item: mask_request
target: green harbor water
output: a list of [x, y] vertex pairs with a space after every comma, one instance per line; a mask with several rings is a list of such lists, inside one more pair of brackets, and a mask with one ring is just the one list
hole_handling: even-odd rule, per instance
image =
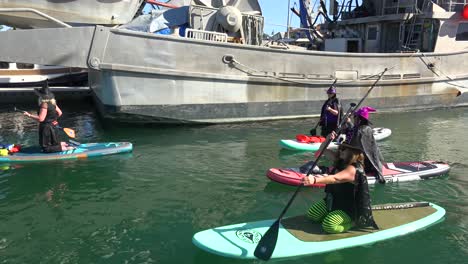
[[[261, 263], [257, 260], [235, 260], [210, 254], [195, 247], [191, 241], [193, 234], [204, 229], [241, 222], [277, 218], [296, 188], [272, 182], [264, 175], [270, 167], [297, 167], [312, 158], [311, 154], [280, 151], [278, 140], [307, 132], [316, 123], [314, 119], [206, 126], [148, 127], [125, 125], [104, 125], [92, 110], [92, 105], [63, 105], [65, 115], [61, 120], [61, 126], [76, 128], [78, 142], [130, 141], [134, 144], [134, 153], [75, 161], [0, 165], [0, 263], [196, 263], [200, 264]], [[370, 188], [374, 204], [413, 201], [429, 201], [444, 207], [447, 212], [444, 221], [423, 231], [364, 247], [357, 247], [313, 256], [269, 261], [275, 263], [466, 263], [468, 256], [468, 183], [467, 167], [468, 108], [459, 108], [406, 113], [379, 114], [373, 116], [374, 125], [392, 129], [392, 137], [379, 143], [386, 161], [440, 160], [448, 162], [452, 168], [448, 175], [432, 180], [381, 185]], [[22, 113], [15, 113], [3, 106], [0, 115], [0, 141], [30, 145], [37, 143], [37, 125], [23, 118]], [[291, 216], [304, 213], [310, 203], [322, 197], [323, 190], [305, 189], [298, 196], [287, 214]]]

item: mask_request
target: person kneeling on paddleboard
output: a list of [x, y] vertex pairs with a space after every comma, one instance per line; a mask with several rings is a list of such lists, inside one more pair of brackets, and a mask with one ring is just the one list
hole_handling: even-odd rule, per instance
[[65, 151], [75, 149], [64, 142], [60, 142], [58, 139], [55, 126], [58, 124], [57, 119], [62, 115], [62, 111], [56, 103], [54, 95], [50, 90], [48, 85], [48, 81], [46, 80], [43, 85], [40, 89], [34, 89], [34, 92], [39, 96], [38, 103], [40, 108], [37, 115], [34, 115], [24, 111], [24, 115], [25, 115], [39, 122], [39, 144], [43, 152], [48, 153]]
[[[370, 175], [374, 175], [379, 183], [385, 183], [382, 171], [384, 160], [374, 137], [372, 127], [370, 126], [371, 122], [369, 120], [369, 113], [377, 111], [373, 108], [368, 106], [363, 106], [356, 111], [353, 116], [353, 121], [348, 119], [343, 130], [343, 134], [341, 134], [337, 140], [339, 142], [345, 142], [351, 145], [356, 146], [363, 150], [365, 158], [364, 165], [366, 174]], [[324, 150], [324, 144], [322, 144], [319, 149], [314, 155], [317, 157], [321, 152], [325, 151], [325, 153], [334, 151], [330, 150]], [[302, 165], [299, 171], [304, 172], [308, 171], [312, 162]], [[329, 136], [334, 141], [337, 135], [334, 130]], [[322, 169], [318, 168], [313, 171], [319, 171]]]
[[326, 184], [325, 192], [327, 196], [322, 200], [313, 204], [308, 210], [307, 215], [312, 221], [322, 223], [323, 230], [328, 233], [340, 233], [348, 231], [351, 227], [356, 227], [360, 228], [371, 227], [378, 229], [372, 214], [371, 203], [368, 187], [367, 179], [364, 173], [364, 156], [363, 152], [360, 148], [342, 142], [334, 158], [334, 168], [331, 175], [311, 175], [304, 178], [304, 185], [321, 184]]
[[370, 125], [372, 124], [369, 120], [369, 113], [377, 110], [369, 106], [363, 106], [357, 110], [354, 114], [353, 122], [348, 122], [344, 133], [346, 136], [345, 142], [353, 146], [357, 146], [364, 151], [365, 159], [364, 165], [366, 174], [373, 174], [380, 183], [386, 183], [382, 173], [382, 169], [384, 160], [374, 137], [373, 130]]

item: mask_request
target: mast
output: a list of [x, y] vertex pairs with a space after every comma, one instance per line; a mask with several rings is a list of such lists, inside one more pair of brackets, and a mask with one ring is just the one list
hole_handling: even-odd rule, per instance
[[287, 23], [287, 31], [286, 36], [289, 40], [290, 36], [290, 0], [288, 0], [288, 8]]

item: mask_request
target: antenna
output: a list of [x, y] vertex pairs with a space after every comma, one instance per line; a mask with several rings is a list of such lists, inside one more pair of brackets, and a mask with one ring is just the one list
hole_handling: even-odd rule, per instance
[[290, 0], [288, 0], [288, 8], [287, 23], [287, 31], [286, 36], [289, 40], [290, 36]]

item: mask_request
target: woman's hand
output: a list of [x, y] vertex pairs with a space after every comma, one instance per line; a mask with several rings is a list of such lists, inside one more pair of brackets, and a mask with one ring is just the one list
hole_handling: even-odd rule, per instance
[[26, 111], [24, 111], [23, 114], [28, 117], [31, 117], [31, 114]]
[[308, 186], [312, 185], [316, 183], [316, 177], [311, 175], [309, 176], [307, 176], [303, 178], [303, 182], [305, 186]]

